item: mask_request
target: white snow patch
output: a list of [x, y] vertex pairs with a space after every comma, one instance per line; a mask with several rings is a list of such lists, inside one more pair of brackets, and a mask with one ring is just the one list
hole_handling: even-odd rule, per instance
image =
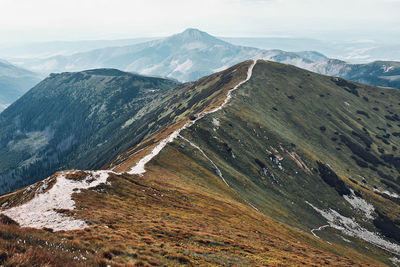
[[218, 119], [214, 118], [212, 119], [212, 123], [215, 127], [219, 127], [220, 125], [220, 121]]
[[361, 198], [356, 196], [354, 193], [355, 192], [351, 189], [350, 189], [352, 193], [350, 196], [345, 195], [343, 196], [347, 202], [349, 202], [351, 206], [355, 209], [364, 213], [365, 217], [371, 220], [375, 219], [374, 218], [372, 215], [372, 214], [374, 211], [375, 210], [373, 205], [368, 203], [368, 202]]
[[330, 225], [325, 225], [321, 226], [317, 228], [312, 229], [311, 232], [315, 237], [320, 238], [319, 236], [315, 234], [316, 231], [320, 231], [327, 227], [330, 227]]
[[389, 66], [383, 65], [382, 68], [382, 70], [386, 73], [394, 69], [394, 66]]
[[332, 209], [325, 211], [317, 208], [307, 201], [305, 202], [309, 205], [321, 215], [325, 218], [330, 226], [331, 227], [340, 231], [347, 235], [359, 238], [380, 248], [400, 256], [400, 246], [396, 244], [390, 242], [384, 239], [377, 233], [369, 231], [358, 224], [353, 218], [349, 218], [344, 216], [340, 214], [336, 211]]
[[[153, 73], [158, 69], [163, 67], [163, 64], [161, 63], [159, 64], [153, 65], [146, 68], [140, 71], [140, 74], [148, 75]], [[126, 68], [129, 69], [129, 66]]]
[[128, 170], [128, 174], [136, 174], [143, 175], [145, 172], [145, 165], [153, 158], [160, 153], [160, 152], [166, 145], [174, 140], [179, 134], [182, 129], [186, 128], [185, 126], [189, 124], [187, 123], [181, 128], [175, 131], [165, 139], [163, 139], [156, 147], [155, 146], [151, 152], [141, 159], [137, 163], [129, 172]]
[[178, 72], [185, 73], [191, 69], [193, 65], [193, 62], [189, 59], [188, 58], [185, 62], [177, 66], [172, 72]]
[[[237, 89], [251, 78], [253, 69], [258, 60], [253, 60], [253, 63], [249, 67], [247, 73], [246, 79], [240, 82], [233, 88], [229, 90], [225, 99], [223, 103], [218, 107], [212, 110], [202, 112], [196, 115], [196, 119], [190, 121], [185, 124], [180, 128], [171, 133], [168, 137], [162, 140], [149, 154], [144, 157], [133, 167], [126, 173], [131, 174], [135, 174], [142, 175], [146, 172], [145, 167], [146, 164], [157, 155], [158, 155], [163, 148], [169, 143], [179, 136], [201, 152], [212, 164], [216, 170], [218, 175], [229, 188], [231, 188], [224, 178], [221, 172], [217, 166], [199, 147], [180, 135], [180, 132], [185, 129], [190, 127], [194, 124], [200, 119], [209, 114], [215, 113], [220, 110], [229, 102], [232, 97], [232, 92]], [[256, 207], [247, 200], [243, 199], [250, 206], [257, 211], [259, 211]]]
[[120, 127], [123, 129], [131, 125], [135, 120], [135, 118], [132, 118], [128, 120]]
[[396, 198], [400, 198], [400, 196], [398, 194], [391, 192], [387, 190], [382, 191], [378, 189], [375, 189], [374, 187], [373, 191], [376, 192], [383, 194], [385, 194], [391, 197]]
[[200, 152], [213, 166], [216, 170], [217, 173], [226, 185], [230, 188], [229, 184], [227, 183], [222, 174], [222, 173], [215, 163], [207, 156], [201, 148], [187, 139], [182, 136], [179, 137], [181, 138], [187, 142], [193, 147], [200, 151]]
[[390, 262], [391, 260], [392, 262], [395, 266], [400, 266], [400, 259], [396, 257], [389, 258]]
[[[110, 171], [86, 171], [87, 175], [83, 181], [77, 181], [65, 178], [65, 175], [72, 171], [65, 171], [58, 174], [56, 182], [51, 189], [44, 193], [43, 192], [43, 188], [39, 188], [34, 198], [23, 205], [11, 208], [2, 212], [3, 213], [17, 222], [23, 227], [42, 228], [44, 227], [51, 228], [55, 231], [66, 230], [73, 230], [82, 229], [88, 226], [84, 221], [63, 215], [54, 210], [62, 209], [73, 210], [75, 207], [75, 203], [71, 195], [78, 190], [93, 187], [106, 182], [109, 175]], [[45, 184], [47, 188], [47, 183], [44, 183]]]
[[250, 79], [252, 75], [252, 71], [254, 67], [258, 60], [253, 60], [253, 63], [249, 66], [246, 79], [238, 83], [235, 87], [228, 91], [227, 95], [223, 103], [218, 107], [212, 110], [203, 112], [197, 114], [196, 119], [190, 121], [185, 124], [180, 128], [171, 133], [168, 137], [164, 139], [155, 147], [153, 149], [150, 153], [141, 159], [137, 163], [137, 164], [128, 171], [128, 174], [134, 174], [143, 175], [145, 172], [145, 165], [152, 159], [159, 154], [162, 149], [169, 143], [173, 141], [180, 133], [183, 130], [192, 126], [198, 120], [209, 114], [215, 113], [220, 110], [230, 101], [232, 92]]
[[348, 243], [352, 243], [351, 242], [350, 240], [345, 238], [346, 237], [340, 236], [342, 240], [343, 240]]

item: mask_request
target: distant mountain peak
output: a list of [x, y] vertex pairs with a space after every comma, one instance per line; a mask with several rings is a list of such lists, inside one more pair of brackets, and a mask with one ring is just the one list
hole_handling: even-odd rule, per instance
[[181, 33], [180, 33], [181, 35], [190, 36], [210, 36], [210, 34], [208, 34], [208, 33], [195, 28], [188, 28], [185, 30]]
[[184, 31], [178, 34], [174, 35], [167, 39], [171, 39], [178, 40], [185, 42], [202, 41], [206, 41], [210, 42], [211, 41], [215, 42], [226, 43], [225, 42], [207, 33], [208, 32], [201, 31], [198, 29], [193, 28], [189, 28]]

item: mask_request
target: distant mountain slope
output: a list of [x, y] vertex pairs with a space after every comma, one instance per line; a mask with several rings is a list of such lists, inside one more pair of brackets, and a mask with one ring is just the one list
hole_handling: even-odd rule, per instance
[[0, 61], [0, 112], [7, 106], [12, 103], [21, 96], [29, 89], [39, 82], [40, 80], [38, 75], [29, 71], [15, 66], [5, 61]]
[[221, 37], [222, 41], [223, 40], [236, 45], [248, 46], [266, 50], [274, 49], [278, 48], [282, 50], [289, 51], [316, 50], [329, 57], [346, 61], [353, 63], [366, 63], [379, 60], [388, 61], [400, 61], [400, 45], [394, 41], [390, 41], [363, 39], [357, 39], [345, 41], [341, 40], [333, 41], [324, 41], [306, 38], [287, 37], [284, 36], [280, 37], [229, 37], [231, 38]]
[[363, 83], [389, 87], [400, 88], [400, 62], [388, 61], [377, 61], [366, 64], [350, 64], [343, 61], [330, 59], [314, 63], [314, 64], [305, 68], [323, 74], [333, 76], [337, 76], [354, 81]]
[[138, 38], [130, 39], [108, 40], [94, 40], [72, 41], [56, 41], [46, 42], [30, 43], [15, 45], [5, 45], [4, 47], [0, 47], [0, 57], [9, 58], [42, 58], [63, 55], [65, 56], [88, 51], [101, 48], [109, 47], [133, 45], [134, 44], [146, 42], [151, 40], [160, 39], [159, 38], [152, 38]]
[[265, 50], [254, 48], [234, 45], [196, 29], [188, 29], [183, 32], [163, 39], [127, 46], [102, 48], [68, 56], [58, 56], [46, 58], [39, 58], [21, 59], [15, 60], [23, 67], [46, 75], [51, 72], [78, 71], [95, 68], [115, 68], [147, 75], [154, 75], [172, 78], [183, 82], [196, 80], [203, 76], [222, 70], [245, 60], [256, 58], [289, 64], [322, 74], [337, 76], [355, 81], [376, 85], [400, 88], [400, 79], [398, 75], [399, 62], [383, 61], [366, 64], [351, 64], [340, 60], [330, 59], [320, 53], [314, 51], [288, 52], [280, 50]]
[[112, 47], [94, 50], [69, 56], [60, 56], [43, 59], [32, 59], [24, 60], [22, 66], [35, 71], [43, 73], [69, 71], [78, 71], [84, 69], [96, 68], [103, 67], [120, 69], [126, 71], [131, 71], [147, 75], [156, 75], [173, 78], [182, 81], [191, 81], [199, 79], [201, 77], [229, 67], [235, 64], [250, 58], [263, 58], [281, 62], [297, 64], [307, 64], [313, 61], [302, 57], [298, 54], [276, 50], [262, 50], [255, 48], [236, 46], [221, 40], [201, 31], [194, 29], [189, 29], [181, 33], [167, 38], [130, 46], [118, 47]]

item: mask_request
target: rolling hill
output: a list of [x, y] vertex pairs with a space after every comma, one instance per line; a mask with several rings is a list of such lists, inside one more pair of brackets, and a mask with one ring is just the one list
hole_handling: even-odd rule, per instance
[[[110, 95], [105, 95], [102, 103], [93, 99], [101, 108], [106, 102], [106, 112], [84, 103], [88, 99], [78, 95], [80, 106], [96, 111], [84, 113], [83, 121], [98, 117], [94, 125], [113, 117], [118, 123], [112, 124], [108, 150], [99, 149], [95, 158], [70, 154], [71, 168], [102, 165], [101, 170], [79, 170], [59, 171], [45, 180], [1, 197], [2, 213], [0, 231], [5, 262], [31, 261], [34, 265], [65, 263], [72, 265], [115, 265], [129, 263], [139, 265], [271, 265], [364, 266], [397, 265], [400, 251], [399, 196], [400, 94], [399, 90], [361, 84], [334, 77], [324, 76], [288, 65], [260, 60], [245, 62], [192, 83], [174, 85], [171, 80], [158, 80], [166, 88], [143, 105], [148, 110], [137, 111], [144, 117], [121, 117], [115, 109], [108, 110]], [[54, 77], [30, 92], [45, 90], [45, 84], [57, 84], [57, 78], [75, 88], [77, 84], [89, 84], [92, 79], [115, 88], [115, 76], [121, 75], [129, 81], [148, 78], [111, 70], [95, 70], [86, 72], [62, 74]], [[144, 133], [133, 125], [147, 125], [151, 120], [153, 127]], [[85, 149], [93, 148], [95, 143], [85, 146], [92, 137], [78, 140]], [[61, 87], [58, 94], [75, 95]], [[107, 87], [90, 90], [90, 95]], [[18, 102], [4, 112], [10, 113]], [[163, 112], [153, 112], [156, 106]], [[60, 102], [56, 108], [64, 110]], [[103, 78], [106, 73], [114, 78]], [[80, 130], [89, 124], [80, 124]], [[104, 123], [100, 128], [109, 129]], [[116, 106], [123, 107], [117, 100]], [[40, 229], [23, 228], [29, 226]]]

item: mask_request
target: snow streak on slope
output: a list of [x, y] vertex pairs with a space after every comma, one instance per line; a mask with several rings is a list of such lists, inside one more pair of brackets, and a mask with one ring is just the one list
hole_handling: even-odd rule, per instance
[[[305, 202], [309, 205], [323, 217], [327, 220], [329, 226], [342, 232], [347, 235], [359, 238], [367, 242], [383, 249], [396, 255], [400, 255], [400, 246], [394, 243], [388, 241], [384, 239], [378, 234], [370, 231], [364, 228], [356, 222], [353, 218], [349, 218], [344, 216], [340, 214], [336, 211], [332, 209], [326, 211], [319, 209], [307, 201]], [[317, 230], [322, 230], [321, 226], [320, 229]], [[316, 229], [312, 229], [315, 231]]]
[[[235, 190], [230, 186], [229, 185], [223, 176], [222, 173], [218, 167], [205, 153], [201, 148], [189, 140], [180, 135], [178, 136], [190, 144], [191, 146], [200, 151], [200, 152], [213, 166], [215, 168], [218, 175], [226, 185], [236, 193], [237, 193], [236, 190]], [[254, 209], [259, 212], [259, 209], [258, 209], [252, 204], [248, 201], [246, 199], [242, 198], [246, 203]], [[238, 195], [240, 196], [239, 193]]]
[[57, 210], [73, 210], [75, 207], [75, 203], [71, 195], [78, 190], [97, 186], [102, 183], [105, 183], [108, 177], [109, 171], [86, 171], [87, 176], [82, 181], [78, 181], [66, 178], [67, 175], [76, 171], [64, 171], [59, 174], [53, 187], [46, 192], [38, 192], [34, 198], [21, 206], [14, 207], [2, 212], [19, 223], [23, 227], [41, 228], [45, 227], [53, 229], [54, 231], [67, 230], [75, 230], [87, 227], [87, 225], [84, 221], [60, 214]]
[[171, 142], [177, 137], [178, 137], [181, 131], [192, 126], [194, 124], [200, 119], [209, 114], [216, 112], [220, 110], [229, 102], [232, 97], [232, 92], [237, 89], [251, 78], [253, 69], [257, 61], [258, 60], [253, 60], [253, 63], [249, 67], [246, 79], [238, 83], [235, 87], [228, 91], [227, 95], [223, 103], [218, 107], [212, 110], [203, 112], [197, 114], [196, 119], [188, 122], [168, 136], [167, 138], [162, 140], [151, 152], [140, 160], [128, 173], [131, 174], [136, 174], [143, 175], [145, 172], [145, 165], [153, 158], [160, 153], [160, 152], [167, 144]]
[[330, 227], [330, 225], [325, 225], [321, 226], [317, 228], [311, 230], [311, 232], [315, 237], [320, 238], [317, 234], [315, 234], [316, 231], [320, 231], [327, 227]]
[[200, 152], [213, 166], [215, 168], [218, 175], [228, 187], [230, 187], [229, 185], [224, 178], [221, 171], [220, 170], [217, 166], [204, 152], [200, 147], [196, 145], [192, 142], [182, 136], [178, 136], [187, 142], [193, 147], [200, 151]]
[[[75, 207], [75, 203], [72, 198], [72, 194], [80, 190], [90, 188], [106, 182], [110, 173], [119, 174], [111, 170], [89, 171], [85, 171], [87, 176], [82, 181], [78, 181], [65, 178], [69, 175], [79, 171], [76, 170], [60, 172], [56, 179], [55, 185], [46, 192], [37, 192], [34, 198], [26, 203], [19, 206], [8, 209], [2, 212], [3, 213], [19, 223], [22, 227], [45, 228], [43, 227], [51, 228], [55, 231], [66, 230], [73, 230], [82, 229], [88, 226], [84, 221], [60, 214], [57, 210], [73, 210]], [[253, 69], [256, 63], [255, 59], [248, 69], [246, 79], [238, 83], [235, 87], [228, 91], [227, 97], [221, 105], [213, 110], [200, 113], [196, 116], [196, 119], [188, 122], [164, 139], [147, 155], [140, 159], [138, 163], [127, 173], [142, 175], [145, 171], [145, 165], [153, 158], [169, 143], [179, 136], [181, 131], [191, 126], [198, 120], [209, 114], [213, 113], [221, 109], [228, 103], [231, 98], [231, 93], [251, 78]], [[223, 177], [217, 166], [213, 164], [217, 170], [219, 175], [228, 187], [229, 186]], [[254, 206], [248, 203], [250, 205], [257, 210]]]
[[373, 205], [368, 203], [368, 202], [361, 198], [356, 196], [354, 193], [354, 190], [350, 189], [350, 190], [352, 194], [350, 196], [344, 195], [343, 197], [347, 200], [345, 201], [349, 202], [352, 207], [357, 210], [364, 214], [367, 219], [372, 220], [375, 218], [371, 215], [374, 211], [375, 210]]

